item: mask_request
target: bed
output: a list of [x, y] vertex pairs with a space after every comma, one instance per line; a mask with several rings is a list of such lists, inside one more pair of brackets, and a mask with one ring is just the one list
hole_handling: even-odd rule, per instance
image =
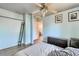
[[62, 50], [56, 51], [58, 50], [54, 50], [53, 52], [53, 50], [47, 55], [50, 56], [79, 56], [79, 38], [71, 38], [68, 46]]
[[58, 50], [56, 51], [60, 50], [64, 49], [60, 47], [55, 45], [50, 44], [43, 42], [42, 42], [38, 44], [35, 44], [31, 46], [20, 51], [15, 54], [15, 56], [47, 56], [51, 51]]
[[68, 48], [67, 42], [68, 43], [68, 41], [64, 39], [64, 40], [59, 38], [49, 37], [48, 38], [47, 43], [43, 42], [39, 43], [40, 44], [35, 44], [18, 52], [14, 55], [17, 56], [79, 56], [79, 39], [75, 38], [71, 38], [70, 42], [69, 43], [70, 43]]

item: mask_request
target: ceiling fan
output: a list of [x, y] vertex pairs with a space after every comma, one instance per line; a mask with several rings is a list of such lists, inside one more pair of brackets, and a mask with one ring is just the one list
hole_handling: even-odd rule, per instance
[[50, 3], [36, 3], [35, 5], [40, 8], [40, 9], [32, 13], [33, 14], [37, 14], [35, 15], [39, 14], [44, 17], [47, 13], [47, 12], [54, 13], [52, 14], [56, 13], [57, 13], [57, 12], [54, 6]]

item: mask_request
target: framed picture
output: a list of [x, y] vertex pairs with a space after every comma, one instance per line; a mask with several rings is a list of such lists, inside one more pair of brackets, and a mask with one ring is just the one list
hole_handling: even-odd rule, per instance
[[79, 21], [79, 11], [72, 11], [74, 12], [69, 12], [68, 15], [68, 20], [69, 22], [74, 21]]
[[63, 15], [61, 14], [57, 15], [55, 17], [55, 23], [62, 23], [63, 17]]

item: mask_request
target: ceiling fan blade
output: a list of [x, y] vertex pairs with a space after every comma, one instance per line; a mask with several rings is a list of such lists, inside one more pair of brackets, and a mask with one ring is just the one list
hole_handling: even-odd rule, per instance
[[52, 5], [54, 4], [48, 3], [44, 5], [48, 6], [47, 7], [48, 11], [53, 13], [57, 13], [55, 6]]
[[32, 13], [33, 14], [35, 14], [40, 12], [40, 10], [37, 10]]
[[49, 10], [48, 8], [48, 11], [54, 14], [58, 13], [57, 12], [56, 10]]
[[48, 9], [48, 12], [57, 13], [57, 11], [53, 9]]
[[36, 6], [42, 8], [43, 6], [39, 3], [35, 3]]
[[41, 16], [41, 12], [42, 11], [38, 10], [34, 12], [33, 11], [32, 15], [37, 16]]

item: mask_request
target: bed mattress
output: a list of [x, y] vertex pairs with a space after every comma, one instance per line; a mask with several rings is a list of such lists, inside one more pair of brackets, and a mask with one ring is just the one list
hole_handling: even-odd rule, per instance
[[15, 56], [45, 56], [49, 54], [47, 53], [49, 53], [53, 50], [62, 50], [63, 48], [53, 45], [46, 43], [42, 42], [38, 44], [35, 44], [31, 46], [20, 51], [15, 54]]

